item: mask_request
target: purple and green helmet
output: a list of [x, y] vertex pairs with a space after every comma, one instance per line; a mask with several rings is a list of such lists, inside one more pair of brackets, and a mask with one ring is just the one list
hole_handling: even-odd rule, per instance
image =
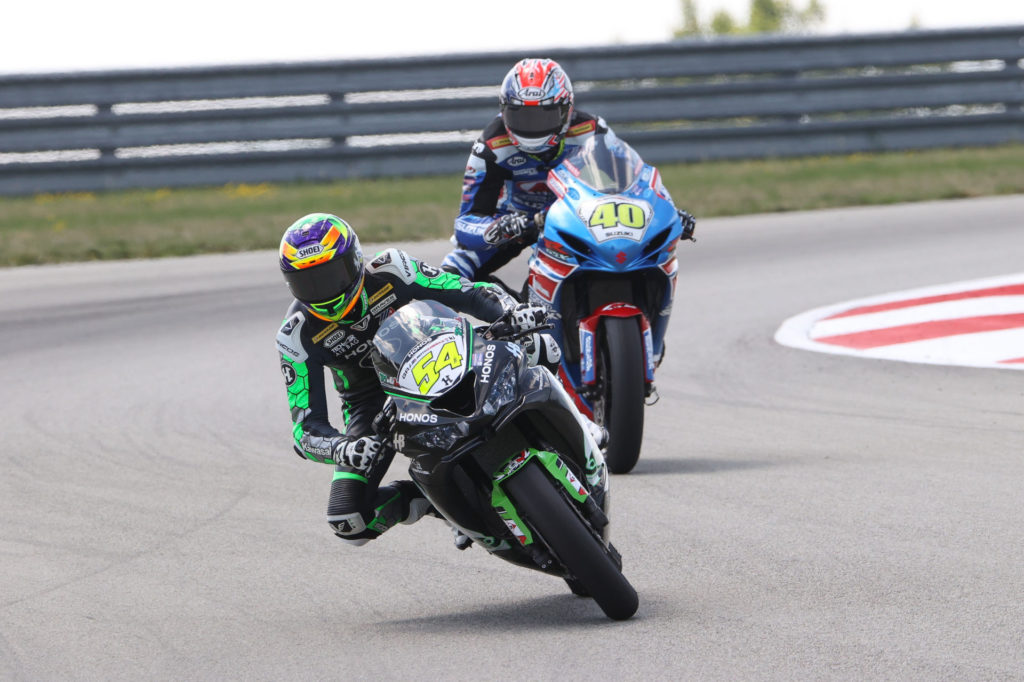
[[351, 311], [360, 297], [364, 279], [363, 258], [358, 238], [351, 226], [336, 216], [324, 213], [315, 213], [304, 216], [287, 228], [280, 243], [280, 266], [292, 295], [317, 317], [331, 321], [341, 320]]

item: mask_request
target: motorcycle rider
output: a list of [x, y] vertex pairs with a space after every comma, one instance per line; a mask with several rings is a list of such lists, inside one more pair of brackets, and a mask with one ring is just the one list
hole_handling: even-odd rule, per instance
[[[336, 465], [327, 512], [329, 524], [339, 537], [359, 546], [399, 523], [413, 523], [429, 511], [429, 504], [411, 480], [379, 485], [394, 455], [373, 433], [372, 423], [386, 401], [371, 360], [372, 340], [382, 320], [412, 299], [432, 299], [490, 323], [511, 310], [511, 327], [520, 331], [535, 328], [545, 319], [543, 308], [519, 304], [496, 285], [475, 283], [441, 271], [393, 247], [381, 252], [366, 266], [355, 230], [339, 217], [316, 212], [300, 218], [285, 231], [279, 249], [281, 271], [294, 299], [276, 336], [281, 368], [287, 387], [295, 452], [308, 460]], [[533, 334], [524, 344], [531, 362], [557, 366], [560, 352], [550, 335]], [[343, 428], [339, 430], [329, 423], [324, 374], [328, 372], [342, 400]]]
[[[546, 211], [557, 198], [546, 186], [548, 172], [562, 161], [572, 149], [598, 134], [612, 133], [603, 118], [575, 109], [571, 80], [558, 63], [550, 59], [527, 58], [515, 64], [503, 79], [499, 91], [499, 114], [484, 129], [472, 147], [464, 176], [460, 209], [455, 221], [452, 241], [455, 247], [443, 260], [441, 268], [472, 280], [483, 279], [512, 260], [536, 240]], [[696, 221], [687, 213], [680, 210], [684, 239], [691, 238]]]

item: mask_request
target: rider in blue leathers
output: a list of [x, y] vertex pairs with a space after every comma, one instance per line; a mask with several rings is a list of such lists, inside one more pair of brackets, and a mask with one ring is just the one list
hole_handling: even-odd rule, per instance
[[[602, 118], [575, 109], [572, 83], [560, 66], [551, 59], [524, 59], [516, 64], [503, 79], [499, 94], [500, 113], [483, 131], [473, 146], [465, 171], [459, 214], [455, 221], [453, 241], [455, 248], [443, 259], [442, 268], [471, 280], [484, 280], [496, 270], [509, 262], [535, 241], [546, 211], [557, 198], [546, 186], [548, 172], [560, 163], [575, 146], [583, 144], [594, 135], [609, 133], [610, 129]], [[693, 218], [681, 211], [685, 239], [692, 234]]]

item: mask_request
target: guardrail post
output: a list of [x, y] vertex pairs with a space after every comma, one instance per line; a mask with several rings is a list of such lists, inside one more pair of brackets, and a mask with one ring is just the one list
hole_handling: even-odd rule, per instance
[[[330, 139], [332, 147], [343, 148], [347, 146], [347, 135], [332, 135]], [[332, 103], [344, 104], [345, 100], [345, 92], [332, 92], [328, 94]], [[340, 120], [347, 116], [347, 113], [339, 113], [338, 116]], [[344, 128], [340, 124], [338, 128]]]
[[[112, 121], [116, 120], [113, 111], [113, 105], [109, 103], [101, 103], [96, 105], [97, 109], [95, 116], [97, 118], [101, 118]], [[116, 146], [102, 146], [98, 147], [101, 159], [111, 159], [115, 157]]]

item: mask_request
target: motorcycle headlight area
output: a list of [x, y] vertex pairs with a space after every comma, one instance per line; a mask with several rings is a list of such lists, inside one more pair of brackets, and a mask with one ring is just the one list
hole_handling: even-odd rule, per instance
[[463, 434], [458, 424], [443, 424], [438, 426], [423, 430], [409, 437], [410, 440], [421, 447], [426, 450], [446, 450], [451, 448]]
[[493, 381], [492, 387], [483, 405], [483, 412], [488, 415], [495, 415], [500, 408], [513, 400], [516, 393], [516, 383], [517, 376], [515, 363], [509, 363], [504, 367]]

